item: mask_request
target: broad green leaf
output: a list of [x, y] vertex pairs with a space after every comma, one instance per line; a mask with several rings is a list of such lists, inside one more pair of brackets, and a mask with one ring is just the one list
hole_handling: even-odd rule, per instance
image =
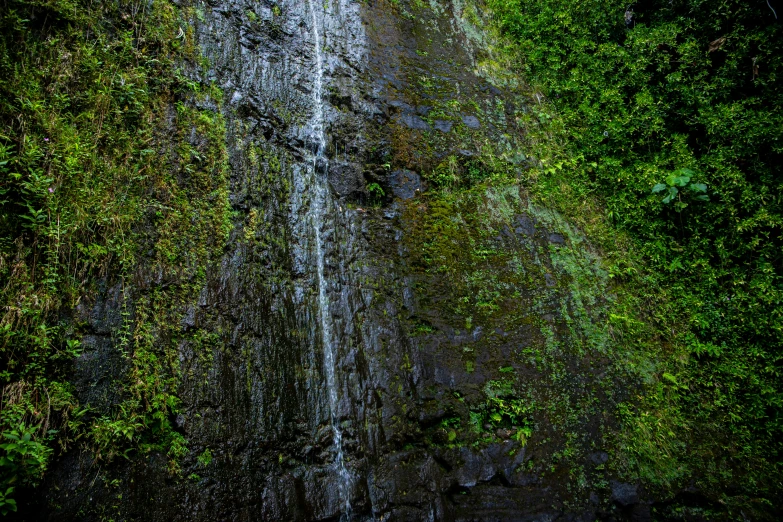
[[669, 194], [665, 197], [664, 197], [662, 201], [665, 205], [666, 204], [670, 203], [676, 196], [679, 190], [675, 187], [669, 187]]
[[680, 187], [685, 187], [689, 182], [691, 178], [690, 176], [679, 176], [674, 179], [674, 184]]

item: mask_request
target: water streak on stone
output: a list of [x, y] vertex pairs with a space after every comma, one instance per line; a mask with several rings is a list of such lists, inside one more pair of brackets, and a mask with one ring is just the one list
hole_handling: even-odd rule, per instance
[[313, 98], [314, 110], [311, 124], [316, 145], [312, 160], [312, 172], [315, 194], [310, 210], [310, 218], [314, 231], [317, 266], [318, 294], [318, 304], [324, 360], [324, 366], [330, 410], [335, 454], [334, 466], [338, 476], [339, 497], [342, 504], [342, 519], [350, 519], [351, 503], [350, 504], [351, 476], [345, 464], [342, 440], [342, 433], [337, 413], [339, 399], [336, 378], [336, 358], [333, 329], [334, 321], [331, 313], [325, 271], [325, 256], [321, 230], [330, 207], [330, 197], [327, 178], [328, 170], [328, 159], [325, 154], [326, 142], [324, 123], [323, 80], [323, 62], [317, 16], [311, 0], [307, 0], [312, 19], [312, 27], [315, 62], [313, 85]]

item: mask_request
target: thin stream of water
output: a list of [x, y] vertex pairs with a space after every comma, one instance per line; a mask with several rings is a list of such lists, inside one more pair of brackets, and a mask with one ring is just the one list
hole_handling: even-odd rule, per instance
[[339, 496], [343, 505], [342, 519], [350, 519], [351, 503], [350, 504], [351, 476], [345, 464], [342, 441], [342, 432], [337, 415], [339, 401], [336, 377], [336, 358], [333, 333], [333, 319], [331, 314], [325, 274], [325, 264], [323, 242], [321, 235], [321, 229], [330, 206], [330, 197], [327, 178], [328, 160], [325, 154], [326, 142], [324, 126], [323, 85], [323, 64], [321, 50], [321, 42], [316, 13], [311, 0], [307, 0], [312, 19], [313, 42], [315, 51], [315, 65], [313, 87], [314, 114], [312, 124], [316, 140], [312, 171], [315, 185], [315, 193], [310, 211], [314, 232], [317, 263], [318, 301], [324, 357], [324, 369], [327, 385], [334, 445], [336, 454], [334, 464], [338, 477]]

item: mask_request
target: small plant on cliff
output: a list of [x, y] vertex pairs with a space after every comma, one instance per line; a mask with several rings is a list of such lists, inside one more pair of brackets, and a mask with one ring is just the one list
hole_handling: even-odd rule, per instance
[[367, 191], [370, 196], [371, 204], [375, 205], [379, 205], [385, 195], [385, 192], [381, 186], [377, 183], [374, 182], [367, 185]]
[[0, 459], [0, 511], [4, 516], [10, 511], [17, 511], [15, 500], [11, 497], [17, 485], [34, 485], [41, 477], [46, 467], [52, 449], [35, 439], [38, 426], [28, 427], [23, 424], [16, 428], [4, 432], [3, 436], [8, 442], [0, 444], [0, 450], [4, 451]]
[[665, 179], [665, 183], [659, 183], [654, 186], [652, 190], [652, 194], [659, 194], [663, 193], [662, 203], [667, 204], [672, 204], [678, 212], [688, 206], [688, 202], [683, 199], [683, 194], [685, 194], [687, 199], [692, 199], [696, 201], [710, 201], [706, 193], [707, 189], [707, 185], [700, 183], [692, 183], [691, 180], [695, 173], [691, 169], [683, 168], [672, 173]]
[[11, 497], [14, 491], [14, 487], [9, 487], [4, 490], [0, 490], [0, 514], [6, 516], [10, 512], [17, 512], [17, 506], [16, 501]]
[[207, 467], [211, 463], [213, 459], [213, 455], [210, 449], [206, 448], [197, 458], [198, 463], [203, 467]]
[[486, 396], [486, 402], [475, 407], [471, 408], [470, 418], [476, 432], [495, 431], [506, 437], [515, 439], [522, 445], [526, 444], [533, 431], [530, 418], [535, 406], [533, 402], [519, 396], [510, 379], [488, 381], [483, 390]]

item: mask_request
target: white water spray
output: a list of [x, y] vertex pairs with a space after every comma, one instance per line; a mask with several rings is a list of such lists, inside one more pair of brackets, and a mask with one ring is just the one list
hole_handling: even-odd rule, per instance
[[314, 198], [311, 206], [310, 215], [314, 231], [317, 263], [318, 295], [318, 306], [321, 323], [322, 342], [324, 355], [324, 368], [327, 385], [334, 445], [336, 453], [334, 465], [338, 476], [338, 492], [342, 507], [342, 519], [350, 519], [351, 503], [350, 505], [351, 476], [345, 464], [342, 443], [342, 432], [337, 415], [339, 401], [336, 377], [336, 358], [333, 335], [333, 322], [327, 290], [327, 283], [324, 272], [325, 263], [321, 229], [330, 206], [330, 197], [327, 178], [328, 160], [325, 154], [326, 141], [324, 126], [323, 87], [323, 65], [321, 51], [321, 44], [316, 13], [311, 0], [307, 0], [312, 19], [313, 42], [315, 51], [315, 66], [313, 88], [314, 115], [311, 122], [316, 140], [312, 168], [315, 190]]

